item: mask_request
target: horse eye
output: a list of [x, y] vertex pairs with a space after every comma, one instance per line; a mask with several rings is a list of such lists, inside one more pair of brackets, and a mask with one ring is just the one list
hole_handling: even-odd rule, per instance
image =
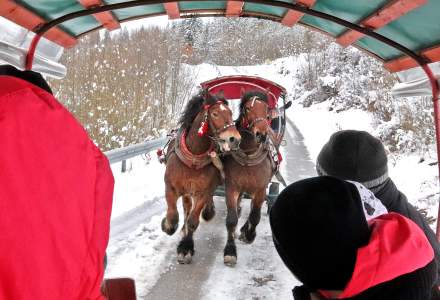
[[213, 118], [218, 118], [218, 113], [216, 112], [212, 112], [211, 115]]

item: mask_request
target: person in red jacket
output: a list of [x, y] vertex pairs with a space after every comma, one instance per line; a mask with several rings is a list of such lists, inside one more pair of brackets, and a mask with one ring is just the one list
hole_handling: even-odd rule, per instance
[[92, 142], [83, 128], [67, 110], [53, 97], [47, 84], [39, 74], [34, 72], [21, 72], [9, 66], [0, 66], [0, 272], [0, 300], [86, 300], [104, 299], [100, 291], [104, 270], [104, 256], [108, 241], [114, 181], [108, 161], [101, 151]]
[[429, 300], [433, 297], [432, 292], [437, 276], [437, 267], [434, 257], [434, 251], [420, 227], [408, 218], [396, 213], [388, 213], [375, 215], [368, 221], [364, 206], [366, 202], [361, 200], [360, 191], [355, 184], [334, 177], [322, 176], [295, 182], [282, 191], [270, 211], [270, 224], [272, 231], [274, 244], [284, 263], [304, 285], [293, 290], [295, 300], [336, 299], [365, 300]]

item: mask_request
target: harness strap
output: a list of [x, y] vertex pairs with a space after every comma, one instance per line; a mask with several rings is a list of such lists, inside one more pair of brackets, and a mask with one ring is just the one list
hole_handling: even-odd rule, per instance
[[268, 149], [267, 148], [264, 144], [260, 144], [256, 151], [250, 154], [246, 154], [244, 151], [238, 150], [240, 151], [235, 151], [231, 153], [232, 156], [235, 161], [242, 166], [253, 166], [261, 164], [266, 158], [270, 158]]
[[253, 122], [248, 125], [248, 128], [252, 129], [256, 124], [263, 121], [267, 122], [267, 119], [262, 117], [258, 117], [260, 118], [256, 118]]
[[216, 130], [213, 130], [215, 135], [219, 135], [221, 133], [225, 131], [231, 127], [234, 127], [236, 123], [232, 122], [228, 124], [227, 124], [220, 128]]
[[186, 130], [180, 129], [177, 135], [176, 140], [174, 144], [174, 151], [178, 157], [184, 164], [190, 168], [198, 170], [212, 163], [212, 158], [211, 160], [210, 152], [214, 151], [214, 147], [212, 144], [209, 150], [204, 153], [200, 154], [193, 154], [188, 148], [186, 144], [186, 134], [187, 134]]
[[[258, 123], [263, 121], [268, 122], [267, 119], [267, 118], [260, 117], [255, 119], [254, 121], [249, 124], [247, 118], [247, 114], [245, 110], [243, 109], [241, 113], [243, 116], [242, 122], [244, 127], [247, 129], [251, 129]], [[255, 101], [259, 101], [262, 102], [268, 106], [268, 104], [262, 100], [257, 96], [254, 96], [250, 98], [244, 103], [244, 106], [247, 102], [252, 101], [251, 107], [253, 107], [255, 103]]]

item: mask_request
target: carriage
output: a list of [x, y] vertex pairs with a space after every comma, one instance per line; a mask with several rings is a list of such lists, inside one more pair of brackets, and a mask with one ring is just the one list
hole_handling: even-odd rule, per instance
[[[290, 107], [291, 103], [287, 101], [287, 92], [285, 88], [280, 85], [262, 77], [243, 75], [234, 75], [232, 76], [225, 76], [206, 81], [200, 84], [201, 88], [205, 89], [209, 92], [214, 94], [222, 92], [224, 96], [230, 103], [231, 107], [235, 108], [235, 115], [237, 115], [237, 110], [239, 105], [239, 101], [243, 94], [249, 91], [259, 91], [268, 95], [268, 106], [273, 117], [270, 118], [271, 127], [275, 134], [275, 143], [281, 143], [286, 129], [286, 117], [285, 113], [286, 109]], [[286, 184], [278, 173], [278, 177], [281, 182], [271, 182], [268, 188], [267, 199], [268, 206], [275, 200], [279, 193], [279, 183]], [[219, 186], [215, 192], [215, 196], [225, 196], [225, 191], [224, 186]], [[280, 153], [277, 153], [277, 160], [278, 168], [282, 159]], [[245, 199], [250, 195], [244, 194]]]

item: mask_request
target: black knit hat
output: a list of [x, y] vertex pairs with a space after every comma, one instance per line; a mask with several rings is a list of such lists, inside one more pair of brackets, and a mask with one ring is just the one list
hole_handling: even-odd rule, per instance
[[370, 231], [362, 209], [361, 202], [357, 188], [351, 183], [330, 176], [321, 176], [296, 182], [284, 189], [275, 202], [270, 212], [270, 222], [275, 246], [281, 258], [294, 275], [310, 289], [341, 290], [345, 287], [352, 275], [356, 261], [357, 249], [367, 244], [370, 236]]
[[0, 75], [3, 75], [15, 77], [26, 81], [38, 87], [43, 89], [51, 94], [53, 94], [51, 88], [41, 74], [33, 71], [22, 71], [10, 65], [0, 65]]
[[348, 130], [344, 130], [335, 133], [331, 136], [329, 141], [325, 144], [318, 156], [316, 167], [319, 175], [329, 175], [344, 179], [356, 181], [361, 183], [368, 188], [372, 188], [381, 184], [388, 178], [387, 157], [384, 147], [381, 141], [364, 131]]

